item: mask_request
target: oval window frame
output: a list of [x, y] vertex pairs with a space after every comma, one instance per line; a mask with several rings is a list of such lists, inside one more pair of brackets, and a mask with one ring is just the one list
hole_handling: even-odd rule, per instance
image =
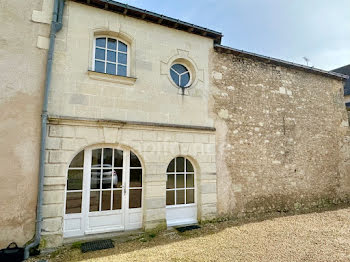
[[[193, 65], [194, 64], [187, 59], [182, 57], [172, 60], [168, 65], [167, 75], [169, 80], [173, 86], [180, 90], [187, 90], [192, 89], [195, 85], [197, 81], [197, 77], [196, 71], [197, 73], [196, 67]], [[170, 75], [171, 67], [176, 64], [179, 64], [185, 66], [188, 71], [190, 75], [190, 79], [189, 83], [190, 83], [187, 87], [183, 88], [175, 83]]]

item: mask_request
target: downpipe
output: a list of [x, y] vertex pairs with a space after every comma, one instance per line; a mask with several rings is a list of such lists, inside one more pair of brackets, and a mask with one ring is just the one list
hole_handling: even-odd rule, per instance
[[41, 240], [42, 218], [42, 213], [43, 191], [44, 186], [45, 166], [45, 151], [46, 145], [47, 123], [48, 115], [47, 111], [48, 107], [48, 99], [50, 91], [50, 87], [52, 71], [52, 66], [54, 50], [56, 34], [58, 32], [62, 29], [62, 22], [65, 0], [55, 0], [54, 3], [51, 26], [50, 31], [50, 40], [48, 53], [47, 58], [46, 71], [44, 91], [44, 95], [42, 111], [41, 118], [41, 130], [39, 168], [38, 194], [37, 198], [36, 219], [36, 226], [35, 235], [33, 241], [25, 246], [24, 251], [24, 260], [28, 259], [29, 255], [30, 249], [39, 245]]

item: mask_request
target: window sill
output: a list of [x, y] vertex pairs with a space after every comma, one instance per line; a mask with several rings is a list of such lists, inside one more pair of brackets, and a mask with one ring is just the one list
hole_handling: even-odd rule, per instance
[[137, 78], [133, 77], [129, 77], [102, 73], [97, 72], [89, 70], [88, 73], [88, 74], [91, 79], [98, 80], [106, 81], [110, 82], [123, 84], [128, 85], [134, 85], [134, 82], [135, 84]]

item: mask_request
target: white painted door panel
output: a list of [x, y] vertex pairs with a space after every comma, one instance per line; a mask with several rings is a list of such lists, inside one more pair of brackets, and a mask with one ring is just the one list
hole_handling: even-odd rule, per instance
[[197, 206], [195, 205], [185, 205], [183, 206], [174, 206], [168, 207], [166, 208], [166, 212], [167, 226], [172, 226], [190, 224], [197, 223]]

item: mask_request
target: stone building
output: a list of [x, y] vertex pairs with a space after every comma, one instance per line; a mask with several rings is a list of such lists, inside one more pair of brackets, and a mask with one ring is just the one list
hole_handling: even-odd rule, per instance
[[[42, 226], [40, 233], [47, 247], [58, 246], [68, 239], [96, 234], [194, 223], [221, 217], [241, 217], [266, 213], [308, 210], [349, 201], [350, 183], [350, 140], [348, 118], [342, 94], [345, 77], [336, 73], [328, 72], [238, 50], [220, 45], [222, 34], [218, 32], [116, 2], [101, 0], [65, 1], [62, 28], [56, 35], [47, 112], [48, 116], [45, 148], [42, 213], [38, 223]], [[54, 3], [61, 1], [38, 0], [25, 3], [26, 9], [18, 9], [22, 1], [5, 1], [0, 4], [1, 29], [1, 65], [2, 93], [1, 97], [2, 141], [1, 160], [3, 164], [1, 198], [1, 246], [16, 240], [21, 246], [32, 239], [35, 229], [38, 174], [40, 139], [40, 115], [44, 93], [45, 65], [50, 42], [49, 33]]]
[[[347, 80], [344, 87], [344, 98], [346, 105], [347, 108], [350, 108], [350, 79], [347, 79]], [[350, 76], [350, 63], [349, 65], [343, 66], [339, 68], [332, 70], [334, 72], [349, 76]]]

